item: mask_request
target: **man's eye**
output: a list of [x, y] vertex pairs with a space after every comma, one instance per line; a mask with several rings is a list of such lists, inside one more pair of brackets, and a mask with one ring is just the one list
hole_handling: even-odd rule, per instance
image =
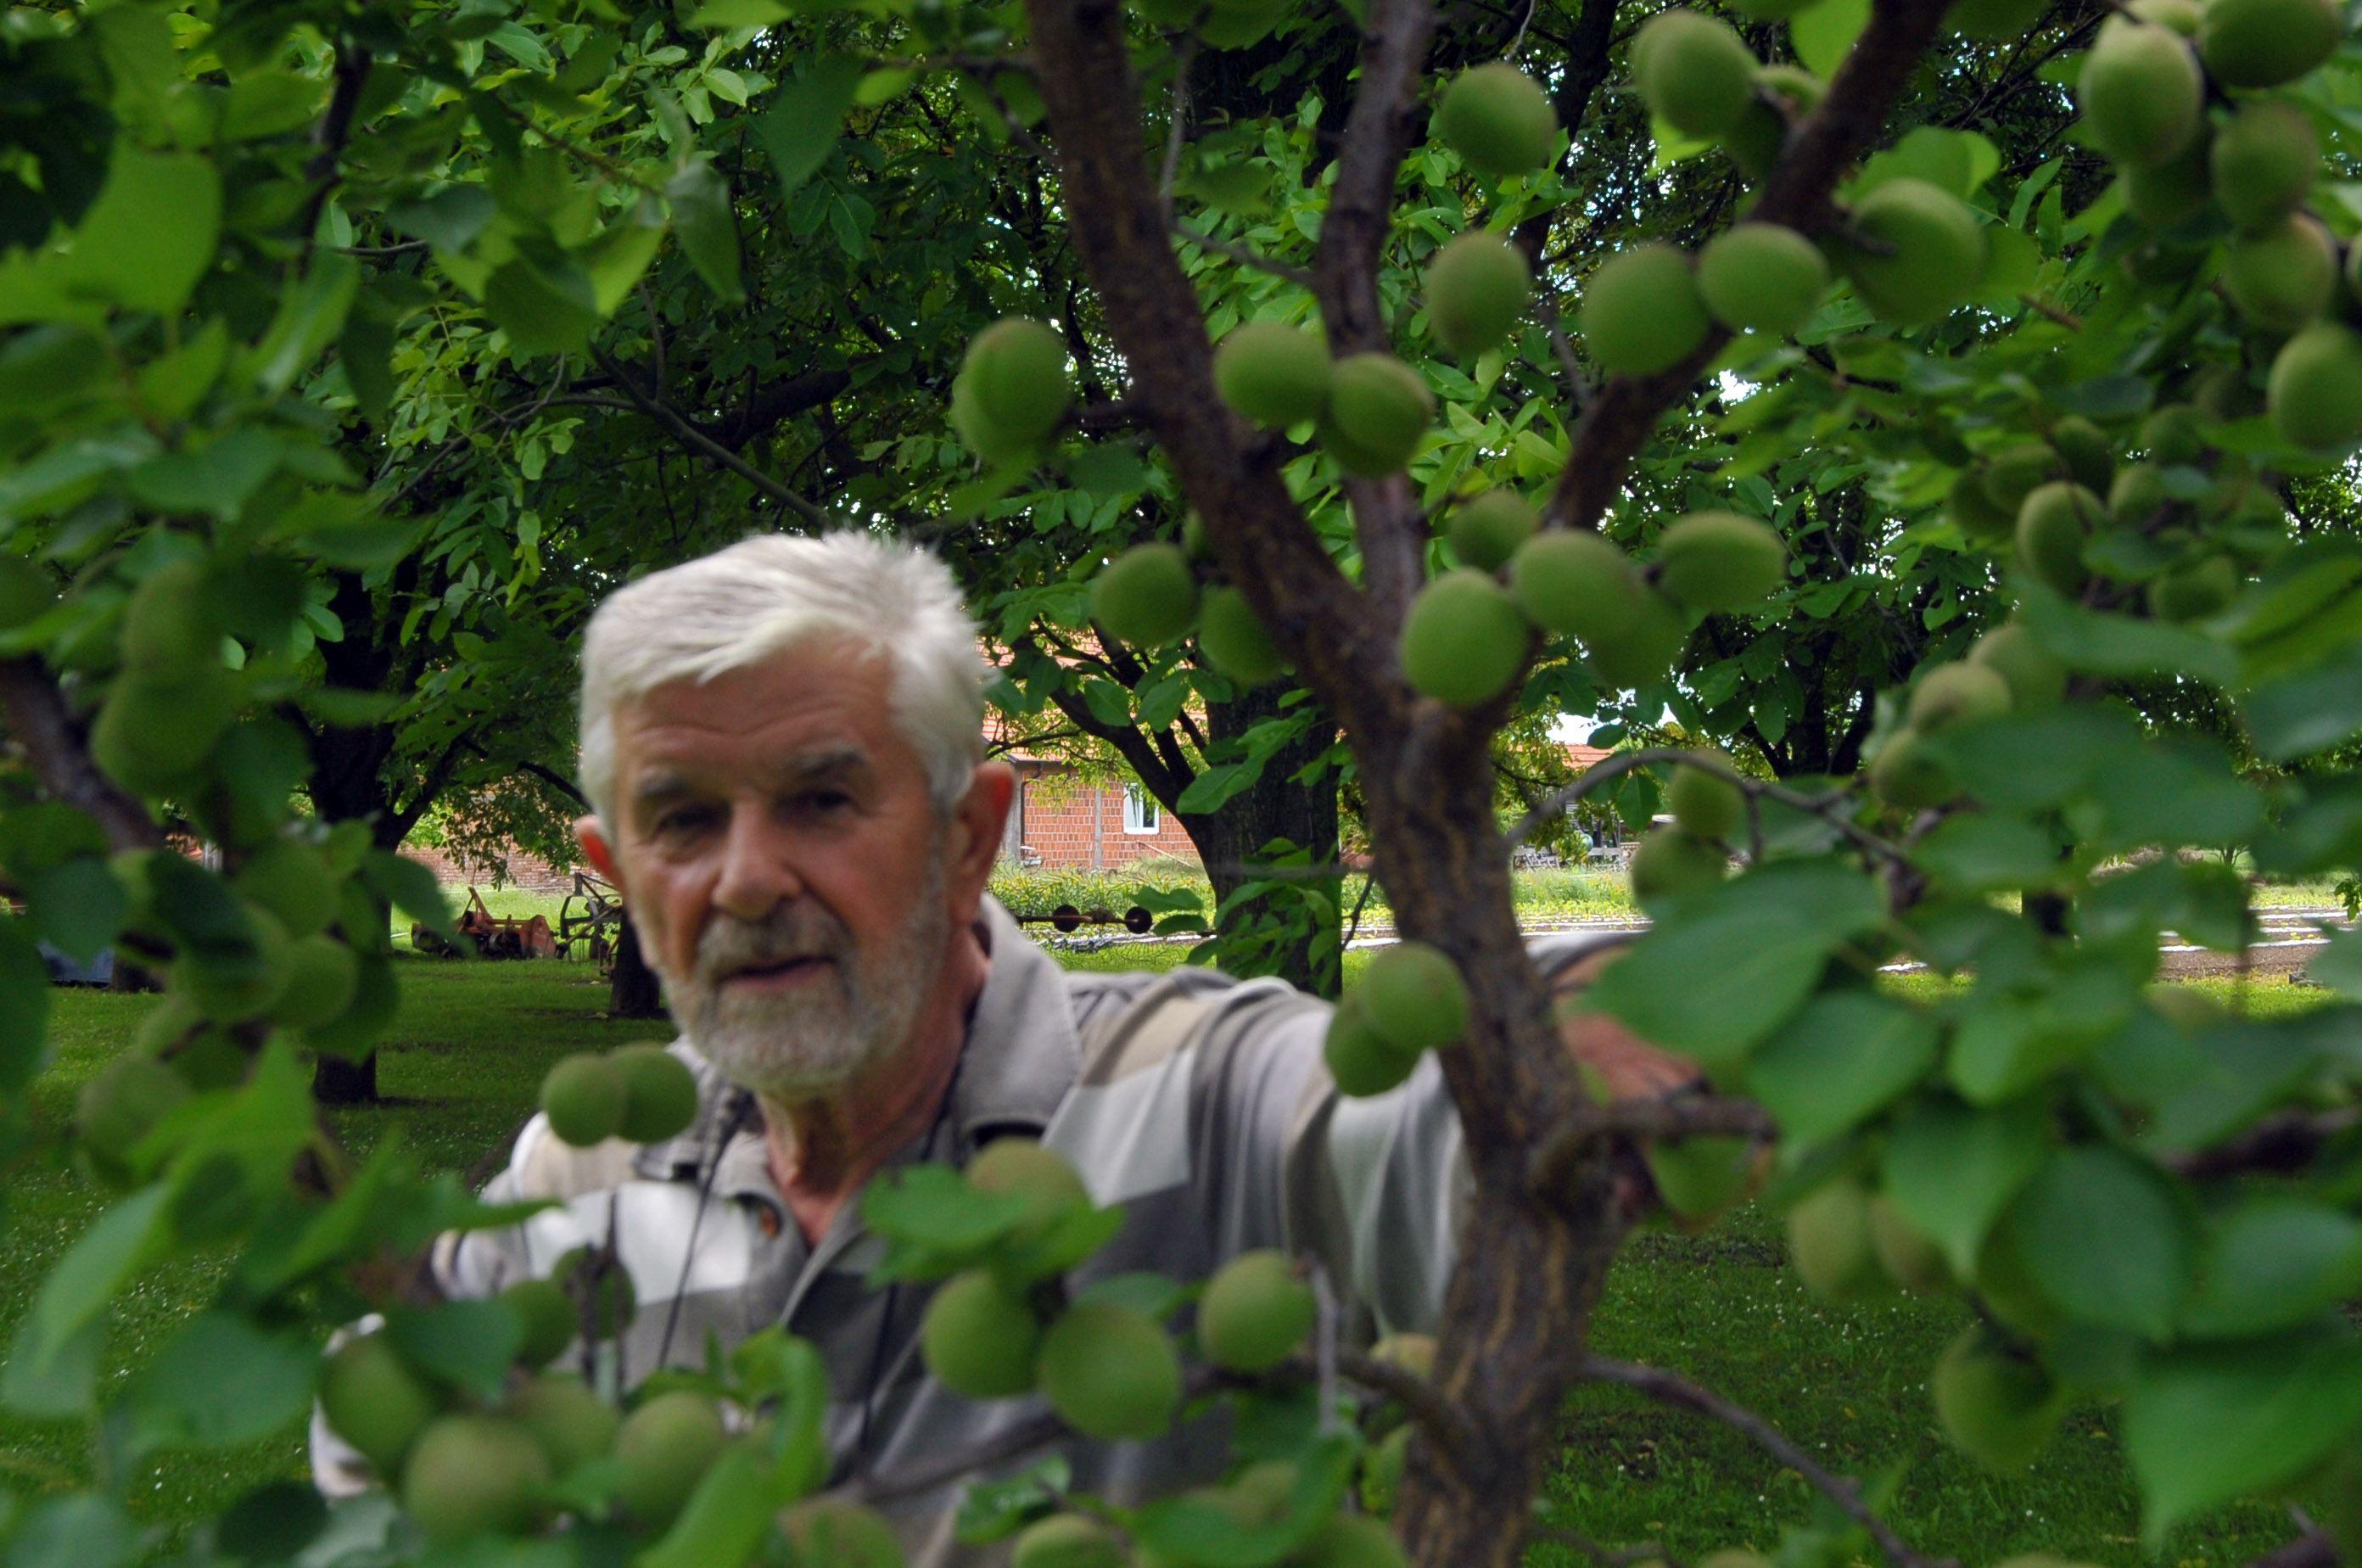
[[820, 790], [808, 792], [800, 798], [800, 802], [805, 810], [823, 813], [829, 813], [850, 808], [855, 803], [851, 795], [840, 790]]
[[712, 813], [705, 808], [677, 808], [662, 814], [657, 821], [656, 828], [658, 833], [674, 834], [693, 831], [712, 821]]

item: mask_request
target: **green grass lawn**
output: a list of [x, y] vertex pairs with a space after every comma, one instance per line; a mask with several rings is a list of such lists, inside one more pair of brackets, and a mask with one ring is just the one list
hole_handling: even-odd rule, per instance
[[[2103, 1411], [2080, 1411], [2032, 1474], [2015, 1482], [1988, 1478], [1944, 1447], [1933, 1430], [1925, 1375], [1965, 1314], [1958, 1302], [1906, 1300], [1841, 1311], [1812, 1301], [1787, 1269], [1775, 1221], [1748, 1210], [1701, 1236], [1647, 1233], [1619, 1261], [1600, 1310], [1595, 1343], [1602, 1353], [1672, 1366], [1775, 1416], [1795, 1439], [1835, 1468], [1865, 1474], [1897, 1465], [1893, 1522], [1917, 1546], [1975, 1566], [2037, 1549], [2098, 1563], [2143, 1562], [2132, 1491]], [[413, 962], [403, 965], [403, 1008], [380, 1064], [385, 1106], [338, 1117], [339, 1133], [359, 1151], [399, 1134], [441, 1166], [467, 1171], [502, 1143], [525, 1114], [546, 1066], [570, 1050], [616, 1044], [659, 1031], [602, 1019], [605, 992], [589, 964]], [[1812, 1505], [1803, 1483], [1725, 1430], [1605, 1389], [1583, 1394], [1572, 1404], [1567, 1441], [1547, 1485], [1587, 1535], [1608, 1541], [1654, 1540], [1685, 1559], [1733, 1542], [1772, 1546], [1782, 1524], [1805, 1518]], [[100, 1208], [94, 1190], [59, 1165], [15, 1169], [0, 1244], [0, 1337], [9, 1333], [46, 1269]], [[171, 1456], [135, 1480], [142, 1514], [168, 1525], [204, 1515], [254, 1483], [303, 1472], [300, 1431], [238, 1451]], [[35, 1117], [50, 1128], [70, 1116], [73, 1091], [123, 1041], [153, 999], [68, 990], [54, 1011], [58, 1062], [35, 1090]], [[120, 1313], [110, 1353], [116, 1378], [130, 1375], [170, 1326], [205, 1302], [219, 1268], [193, 1264], [151, 1277]], [[82, 1430], [0, 1419], [0, 1486], [35, 1486], [83, 1474], [89, 1444]], [[2176, 1537], [2167, 1559], [2189, 1564], [2241, 1561], [2287, 1537], [2287, 1526], [2269, 1510], [2253, 1507]], [[1073, 966], [1111, 969], [1174, 965], [1184, 950], [1176, 945], [1061, 955]], [[2309, 1005], [2307, 992], [2259, 985], [2243, 999], [2257, 1011]], [[2237, 998], [2228, 982], [2200, 983], [2226, 1002]], [[1575, 1561], [1545, 1546], [1535, 1562]]]

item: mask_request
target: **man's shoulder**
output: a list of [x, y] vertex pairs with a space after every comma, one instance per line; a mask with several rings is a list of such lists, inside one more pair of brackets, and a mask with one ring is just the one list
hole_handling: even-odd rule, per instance
[[1185, 1053], [1220, 1042], [1234, 1041], [1313, 1015], [1325, 1019], [1330, 1004], [1275, 977], [1243, 979], [1200, 966], [1180, 966], [1165, 971], [1070, 972], [1066, 980], [1081, 1051], [1081, 1081], [1100, 1083], [1158, 1066]]

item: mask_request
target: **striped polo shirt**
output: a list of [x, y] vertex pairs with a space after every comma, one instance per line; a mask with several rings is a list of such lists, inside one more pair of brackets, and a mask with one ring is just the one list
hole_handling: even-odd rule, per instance
[[[1458, 1121], [1431, 1053], [1401, 1088], [1364, 1099], [1339, 1094], [1321, 1055], [1330, 1005], [1274, 979], [1240, 980], [1201, 967], [1128, 974], [1064, 971], [989, 898], [978, 923], [990, 963], [943, 1114], [888, 1164], [964, 1163], [999, 1136], [1035, 1137], [1073, 1163], [1095, 1202], [1124, 1206], [1122, 1230], [1069, 1277], [1074, 1287], [1134, 1270], [1198, 1280], [1241, 1252], [1271, 1247], [1317, 1261], [1340, 1296], [1349, 1343], [1434, 1325], [1448, 1279], [1468, 1180]], [[639, 1310], [599, 1371], [609, 1386], [635, 1385], [658, 1365], [703, 1366], [711, 1341], [725, 1352], [754, 1332], [778, 1324], [816, 1346], [833, 1383], [825, 1426], [839, 1481], [867, 1472], [890, 1474], [980, 1444], [1043, 1410], [1039, 1396], [977, 1402], [941, 1386], [922, 1364], [918, 1331], [933, 1286], [867, 1282], [884, 1247], [849, 1199], [816, 1245], [807, 1244], [771, 1180], [760, 1122], [745, 1097], [683, 1042], [674, 1044], [701, 1085], [698, 1120], [665, 1144], [568, 1148], [535, 1115], [483, 1196], [489, 1202], [553, 1201], [518, 1227], [444, 1237], [432, 1253], [435, 1276], [451, 1297], [480, 1297], [550, 1269], [573, 1248], [612, 1242], [635, 1287]], [[1227, 1442], [1217, 1422], [1196, 1421], [1145, 1443], [1075, 1439], [1065, 1449], [1076, 1489], [1133, 1500], [1220, 1475]], [[914, 1565], [1004, 1562], [1006, 1547], [961, 1547], [951, 1531], [962, 1484], [887, 1507]], [[345, 1495], [370, 1484], [361, 1462], [315, 1420], [314, 1471], [324, 1492]], [[1590, 950], [1592, 938], [1540, 939], [1534, 955], [1553, 971]]]

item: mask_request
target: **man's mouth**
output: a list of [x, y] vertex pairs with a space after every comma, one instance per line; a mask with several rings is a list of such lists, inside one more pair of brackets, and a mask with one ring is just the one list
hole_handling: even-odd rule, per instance
[[721, 978], [724, 986], [756, 986], [790, 983], [811, 977], [833, 961], [823, 954], [784, 956], [740, 965], [726, 972]]

